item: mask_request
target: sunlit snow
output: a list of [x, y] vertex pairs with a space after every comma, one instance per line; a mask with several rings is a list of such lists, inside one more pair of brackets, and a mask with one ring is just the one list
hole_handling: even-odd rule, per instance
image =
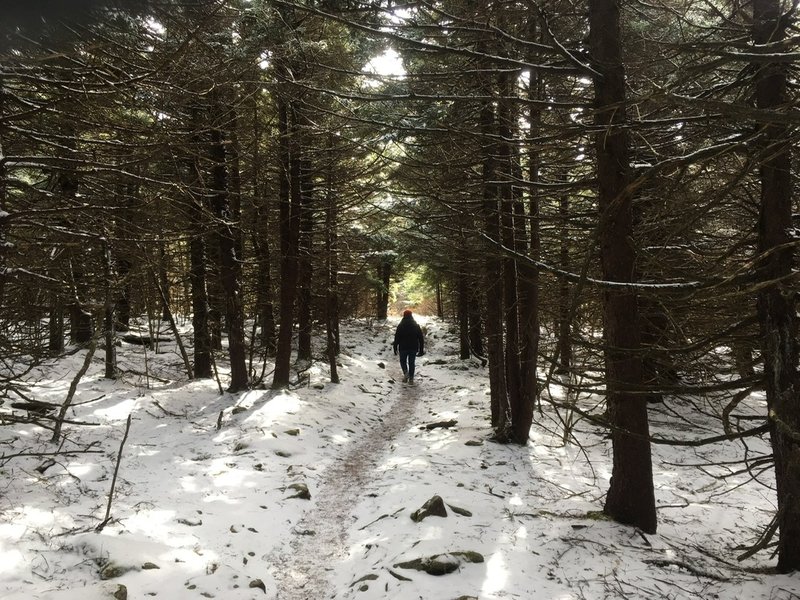
[[[765, 551], [738, 564], [741, 547], [754, 543], [775, 514], [773, 480], [767, 470], [755, 482], [736, 460], [770, 450], [764, 439], [691, 448], [654, 445], [653, 469], [659, 520], [659, 534], [648, 535], [600, 518], [611, 471], [610, 443], [605, 431], [578, 419], [565, 446], [563, 421], [545, 399], [526, 447], [491, 442], [486, 368], [476, 360], [460, 361], [457, 341], [446, 323], [419, 317], [427, 323], [427, 355], [418, 359], [417, 386], [404, 386], [390, 344], [396, 322], [353, 321], [342, 325], [341, 384], [331, 384], [321, 360], [292, 388], [277, 393], [263, 387], [238, 395], [220, 394], [215, 380], [185, 381], [175, 343], [166, 343], [155, 353], [125, 344], [118, 348], [120, 379], [104, 381], [100, 352], [78, 389], [68, 418], [93, 426], [65, 425], [68, 454], [43, 467], [44, 458], [26, 456], [4, 460], [0, 514], [0, 596], [5, 600], [106, 600], [123, 584], [130, 599], [300, 600], [330, 598], [341, 600], [564, 599], [652, 599], [789, 600], [800, 596], [800, 577], [769, 574], [775, 560]], [[31, 372], [31, 397], [58, 404], [86, 353], [82, 351]], [[51, 432], [28, 423], [2, 428], [4, 457], [33, 448], [52, 453]], [[696, 429], [670, 421], [670, 414], [654, 406], [653, 434], [668, 437], [703, 437], [721, 426], [708, 414], [691, 413]], [[457, 565], [456, 573], [436, 577], [396, 565], [435, 554]], [[129, 413], [133, 419], [120, 466], [108, 525], [95, 531], [105, 514], [112, 476]], [[410, 515], [436, 494], [444, 500], [448, 514], [414, 522]], [[755, 393], [736, 408], [744, 414], [764, 415], [764, 396]], [[111, 560], [121, 572], [107, 581], [100, 579], [102, 567]], [[670, 407], [685, 415], [693, 410], [692, 404], [669, 398]], [[582, 396], [575, 401], [592, 410], [602, 398]], [[479, 552], [484, 562], [462, 561], [458, 552]], [[558, 381], [551, 382], [550, 394], [564, 398]], [[229, 372], [218, 356], [219, 373], [224, 385]], [[692, 466], [715, 462], [736, 466], [707, 468]], [[315, 356], [322, 356], [324, 341], [316, 341]], [[427, 428], [453, 419], [456, 425]]]

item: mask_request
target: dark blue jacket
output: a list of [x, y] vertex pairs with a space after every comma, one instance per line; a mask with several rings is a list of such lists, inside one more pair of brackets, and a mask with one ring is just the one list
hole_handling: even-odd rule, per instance
[[420, 327], [410, 314], [409, 316], [403, 317], [396, 329], [393, 345], [395, 351], [399, 350], [405, 352], [412, 352], [419, 353], [424, 351], [424, 338]]

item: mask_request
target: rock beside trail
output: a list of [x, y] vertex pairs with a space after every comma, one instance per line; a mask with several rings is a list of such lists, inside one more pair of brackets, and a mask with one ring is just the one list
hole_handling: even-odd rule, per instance
[[304, 483], [294, 483], [287, 486], [287, 489], [297, 492], [286, 499], [293, 499], [291, 498], [310, 500], [311, 496], [308, 486]]
[[254, 579], [249, 582], [248, 587], [252, 589], [261, 589], [265, 594], [266, 592], [266, 586], [261, 579]]
[[99, 572], [99, 576], [101, 580], [110, 580], [121, 576], [131, 571], [138, 570], [134, 567], [129, 565], [123, 565], [112, 561], [107, 561], [101, 568]]
[[444, 502], [440, 496], [434, 495], [419, 509], [413, 512], [410, 516], [414, 522], [419, 522], [429, 516], [448, 517], [447, 506], [455, 513], [464, 516], [471, 517], [472, 513], [468, 510]]
[[114, 598], [116, 600], [127, 600], [128, 596], [127, 586], [121, 584], [117, 584], [115, 589], [109, 590], [111, 593], [111, 598]]
[[395, 564], [395, 568], [411, 569], [425, 572], [431, 575], [441, 576], [454, 572], [464, 563], [480, 563], [484, 562], [484, 558], [480, 553], [469, 551], [459, 551], [457, 552], [447, 553], [418, 558], [413, 560]]
[[447, 517], [447, 511], [443, 500], [439, 495], [434, 495], [419, 509], [415, 511], [411, 514], [411, 519], [415, 522], [419, 522], [429, 516]]

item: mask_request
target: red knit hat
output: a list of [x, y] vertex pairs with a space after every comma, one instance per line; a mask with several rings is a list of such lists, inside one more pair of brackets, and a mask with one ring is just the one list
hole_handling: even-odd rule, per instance
[[409, 309], [405, 309], [403, 312], [403, 317], [411, 316], [412, 315], [412, 311]]

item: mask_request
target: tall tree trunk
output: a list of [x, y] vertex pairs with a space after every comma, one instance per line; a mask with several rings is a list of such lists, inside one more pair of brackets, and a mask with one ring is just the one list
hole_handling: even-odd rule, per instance
[[[208, 306], [208, 326], [212, 350], [222, 351], [223, 327], [223, 320], [225, 312], [225, 294], [222, 288], [222, 279], [223, 275], [220, 271], [220, 265], [222, 260], [218, 227], [209, 228], [205, 242], [207, 269], [206, 283]], [[201, 192], [207, 194], [207, 189]]]
[[162, 239], [157, 242], [159, 255], [158, 268], [158, 283], [161, 292], [159, 296], [161, 300], [161, 321], [169, 322], [172, 317], [170, 306], [170, 280], [169, 278], [165, 243]]
[[[200, 149], [199, 134], [194, 133], [193, 156], [189, 160], [190, 178], [188, 207], [189, 229], [192, 233], [189, 246], [189, 278], [191, 287], [192, 320], [194, 340], [194, 358], [193, 373], [195, 378], [208, 378], [212, 377], [211, 342], [209, 331], [208, 314], [209, 310], [206, 283], [207, 268], [205, 243], [207, 224], [205, 220], [204, 199], [200, 189], [202, 181], [198, 153]], [[195, 132], [199, 131], [199, 108], [193, 108], [191, 122]]]
[[115, 320], [113, 294], [113, 279], [111, 250], [107, 237], [103, 237], [101, 247], [105, 291], [104, 306], [104, 328], [105, 358], [104, 362], [105, 368], [104, 377], [107, 379], [116, 379], [116, 367]]
[[484, 328], [483, 309], [482, 311], [483, 301], [480, 291], [481, 287], [480, 277], [475, 277], [471, 275], [467, 278], [470, 283], [469, 292], [469, 343], [471, 351], [475, 356], [484, 357], [484, 347], [483, 340]]
[[298, 272], [298, 251], [300, 220], [301, 191], [299, 186], [300, 176], [299, 162], [300, 144], [294, 122], [290, 123], [290, 112], [285, 99], [278, 97], [278, 108], [280, 179], [279, 199], [280, 206], [281, 267], [279, 328], [272, 388], [278, 389], [288, 386], [290, 378], [292, 339], [294, 323], [294, 309], [297, 292]]
[[[489, 370], [491, 422], [497, 436], [501, 439], [507, 439], [510, 422], [506, 382], [503, 325], [503, 260], [501, 252], [501, 233], [500, 212], [498, 207], [497, 170], [497, 145], [494, 139], [497, 134], [493, 103], [484, 101], [480, 111], [480, 129], [482, 136], [482, 173], [483, 199], [482, 208], [485, 238], [484, 273], [484, 287], [486, 295], [486, 320], [485, 324]], [[486, 75], [483, 84], [485, 96], [493, 95], [493, 90]]]
[[[613, 446], [613, 471], [604, 511], [616, 521], [636, 526], [648, 533], [655, 533], [657, 525], [653, 484], [646, 396], [642, 393], [643, 387], [637, 295], [633, 289], [621, 286], [605, 287], [603, 295], [603, 318], [606, 348], [605, 354], [607, 402]], [[629, 140], [626, 132], [625, 75], [622, 63], [619, 0], [589, 0], [589, 46], [594, 68], [595, 108], [598, 197], [600, 216], [600, 255], [603, 279], [615, 283], [633, 283], [635, 250], [632, 244], [632, 219], [630, 191]]]
[[[269, 355], [274, 355], [276, 347], [276, 327], [274, 315], [273, 292], [273, 287], [271, 271], [271, 261], [270, 242], [267, 236], [266, 225], [256, 232], [256, 237], [262, 238], [253, 246], [258, 257], [257, 276], [257, 310], [260, 327], [260, 340], [265, 352]], [[259, 210], [259, 219], [263, 218]]]
[[301, 163], [301, 206], [298, 275], [298, 360], [310, 362], [312, 358], [312, 302], [313, 280], [313, 246], [314, 212], [313, 202], [314, 188], [309, 160], [306, 156]]
[[257, 273], [256, 308], [258, 321], [260, 325], [260, 341], [267, 355], [274, 355], [276, 347], [276, 327], [274, 313], [274, 294], [271, 267], [270, 224], [270, 209], [261, 185], [261, 118], [257, 96], [253, 94], [252, 104], [253, 108], [252, 125], [254, 139], [253, 146], [253, 168], [252, 178], [253, 194], [256, 213], [256, 220], [252, 242], [257, 261]]
[[[115, 326], [116, 330], [124, 332], [129, 330], [131, 307], [131, 284], [129, 276], [132, 270], [133, 265], [129, 257], [129, 248], [125, 248], [128, 252], [117, 250], [116, 269], [119, 288], [115, 304]], [[116, 220], [117, 235], [120, 240], [125, 237], [125, 227], [129, 226], [133, 215], [132, 204], [135, 193], [135, 186], [119, 185], [116, 189], [116, 194], [122, 217]]]
[[[327, 346], [326, 351], [329, 364], [331, 383], [339, 383], [339, 379], [337, 367], [337, 357], [339, 352], [338, 325], [339, 319], [338, 274], [339, 265], [338, 256], [338, 203], [333, 187], [333, 164], [328, 166], [326, 188], [325, 237], [325, 252], [327, 272], [327, 281], [325, 309]], [[333, 136], [330, 136], [329, 149], [333, 150], [334, 143]]]
[[[800, 423], [799, 382], [797, 368], [798, 355], [797, 344], [796, 290], [790, 279], [795, 251], [792, 236], [792, 196], [790, 135], [785, 125], [775, 123], [762, 126], [759, 132], [763, 146], [760, 170], [761, 194], [758, 230], [759, 270], [762, 281], [771, 282], [758, 293], [758, 311], [761, 328], [764, 369], [772, 448], [774, 457], [778, 507], [777, 522], [779, 535], [778, 548], [778, 570], [782, 573], [800, 569]], [[784, 40], [789, 19], [782, 12], [783, 3], [778, 0], [753, 0], [753, 39], [756, 51], [775, 52], [773, 48], [764, 46]], [[756, 96], [758, 109], [780, 111], [787, 109], [787, 63], [761, 63], [757, 63]]]
[[74, 262], [70, 261], [71, 278], [73, 298], [69, 307], [70, 317], [70, 330], [71, 342], [75, 344], [82, 345], [88, 344], [93, 339], [94, 333], [94, 322], [92, 314], [85, 309], [81, 299], [84, 295], [83, 290], [85, 286], [84, 281], [84, 275], [80, 265], [75, 266]]
[[[533, 420], [534, 407], [538, 398], [537, 363], [540, 336], [539, 331], [539, 269], [532, 262], [520, 261], [519, 268], [521, 352], [520, 362], [521, 378], [521, 415], [515, 422], [514, 437], [518, 443], [526, 443]], [[529, 178], [527, 221], [529, 225], [529, 246], [520, 250], [535, 260], [540, 259], [539, 206], [538, 191], [535, 186], [539, 179], [539, 172], [541, 159], [537, 147], [531, 146], [528, 154]], [[530, 75], [529, 99], [539, 101], [543, 95], [540, 74], [533, 70]], [[530, 138], [539, 135], [541, 111], [534, 102], [528, 115], [530, 126]], [[538, 41], [537, 15], [532, 5], [529, 17], [530, 41]], [[520, 219], [520, 234], [525, 235], [525, 219]]]
[[378, 288], [376, 292], [376, 320], [386, 320], [388, 316], [389, 290], [390, 290], [393, 262], [393, 258], [385, 254], [381, 254], [379, 258], [378, 269]]
[[465, 265], [462, 265], [457, 275], [458, 279], [457, 284], [457, 311], [459, 327], [459, 332], [460, 350], [459, 355], [462, 360], [469, 359], [471, 355], [470, 347], [469, 324], [469, 306], [470, 298]]
[[[70, 251], [69, 266], [72, 291], [72, 300], [69, 306], [70, 324], [70, 338], [72, 343], [82, 345], [88, 344], [94, 338], [94, 322], [92, 314], [84, 308], [84, 299], [86, 295], [86, 287], [84, 273], [84, 255]], [[80, 184], [78, 173], [69, 162], [67, 167], [57, 175], [57, 189], [64, 203], [68, 204], [76, 200]], [[63, 150], [69, 159], [73, 158], [76, 148], [77, 132], [71, 124], [64, 128], [64, 146]]]
[[[560, 277], [558, 284], [558, 302], [556, 328], [557, 332], [556, 348], [558, 364], [554, 372], [565, 374], [569, 373], [572, 363], [572, 339], [571, 290], [569, 280], [565, 277]], [[559, 267], [563, 272], [568, 272], [570, 268], [570, 260], [569, 247], [570, 243], [569, 220], [569, 197], [565, 194], [559, 199], [559, 221], [561, 229], [559, 256]]]
[[131, 307], [130, 298], [131, 287], [129, 277], [131, 272], [132, 264], [127, 258], [119, 258], [117, 261], [117, 275], [119, 279], [120, 287], [116, 302], [116, 330], [123, 332], [128, 331], [130, 326]]
[[212, 162], [212, 203], [217, 221], [215, 229], [219, 251], [219, 264], [220, 284], [225, 310], [225, 321], [228, 337], [228, 347], [231, 369], [231, 379], [228, 392], [238, 392], [248, 387], [248, 373], [246, 363], [246, 350], [241, 285], [241, 257], [237, 255], [237, 230], [239, 226], [238, 206], [231, 202], [227, 165], [226, 145], [223, 132], [215, 127], [211, 132], [211, 143], [210, 150]]
[[[505, 340], [505, 375], [511, 425], [506, 432], [498, 432], [498, 440], [503, 441], [512, 441], [522, 444], [527, 443], [531, 422], [527, 421], [527, 429], [524, 422], [525, 414], [532, 415], [524, 406], [525, 400], [522, 393], [521, 355], [520, 344], [518, 278], [517, 260], [509, 253], [502, 258]], [[514, 136], [513, 120], [514, 114], [509, 103], [512, 92], [511, 85], [511, 73], [505, 72], [499, 76], [497, 111], [497, 132], [499, 140], [497, 146], [502, 245], [509, 250], [516, 250], [518, 245], [515, 235], [515, 216], [514, 212], [516, 200], [514, 186], [512, 141]]]
[[64, 309], [61, 295], [56, 291], [51, 294], [51, 301], [48, 326], [49, 331], [48, 348], [48, 355], [52, 357], [58, 357], [63, 353], [65, 348], [64, 341]]

